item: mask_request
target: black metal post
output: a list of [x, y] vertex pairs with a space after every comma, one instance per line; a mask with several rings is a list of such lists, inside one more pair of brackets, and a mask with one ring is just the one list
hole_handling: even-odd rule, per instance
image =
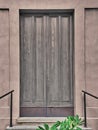
[[84, 92], [84, 127], [87, 127], [87, 122], [86, 109], [86, 94]]
[[13, 107], [12, 109], [13, 103], [13, 93], [11, 91], [10, 103], [10, 127], [14, 126], [12, 124], [12, 115]]

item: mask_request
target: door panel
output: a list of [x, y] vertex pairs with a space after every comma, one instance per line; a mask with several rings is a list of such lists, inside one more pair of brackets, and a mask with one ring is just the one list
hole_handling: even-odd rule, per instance
[[44, 50], [43, 35], [43, 17], [35, 17], [35, 36], [36, 52], [36, 57], [35, 55], [36, 63], [36, 71], [35, 75], [36, 79], [35, 78], [36, 82], [36, 85], [35, 90], [36, 88], [35, 93], [35, 100], [36, 98], [35, 103], [35, 107], [40, 106], [41, 106], [41, 102], [43, 107], [44, 103], [44, 95], [45, 97], [44, 88]]
[[46, 66], [47, 76], [46, 87], [47, 85], [47, 106], [51, 105], [52, 104], [54, 106], [52, 102], [54, 101], [58, 101], [59, 100], [58, 97], [59, 93], [58, 76], [58, 63], [59, 63], [58, 59], [59, 61], [58, 56], [58, 17], [48, 17], [48, 28], [49, 32], [48, 30], [49, 40], [47, 46], [47, 62]]
[[24, 26], [21, 26], [21, 61], [21, 106], [30, 107], [36, 107], [38, 106], [43, 107], [44, 105], [44, 95], [45, 97], [44, 90], [44, 51], [43, 46], [44, 48], [43, 41], [43, 26], [43, 17], [38, 17], [28, 16], [24, 17], [25, 16], [21, 17], [21, 21], [23, 25]]
[[74, 111], [74, 108], [72, 107], [47, 107], [47, 113], [46, 113], [48, 117], [66, 117], [70, 115], [73, 115]]
[[63, 116], [72, 115], [74, 110], [73, 107], [73, 92], [72, 73], [73, 69], [72, 64], [73, 59], [72, 38], [72, 15], [68, 14], [67, 15], [62, 12], [63, 13], [57, 14], [52, 13], [44, 14], [43, 13], [35, 14], [31, 13], [29, 14], [22, 13], [20, 16], [20, 27], [21, 37], [20, 52], [21, 56], [20, 61], [20, 79], [20, 88], [21, 96], [20, 111], [21, 116]]
[[71, 115], [73, 115], [74, 111], [74, 108], [72, 107], [21, 107], [21, 116], [24, 117], [43, 117], [47, 116], [48, 117], [65, 117]]
[[31, 29], [32, 23], [32, 18], [30, 17], [21, 17], [21, 48], [22, 48], [20, 52], [21, 52], [21, 88], [22, 86], [21, 91], [21, 105], [24, 105], [25, 102], [25, 106], [27, 104], [31, 104], [32, 102], [32, 92], [34, 92], [33, 88], [31, 87], [34, 86], [35, 86], [35, 77], [34, 77], [35, 75], [34, 74], [36, 69], [35, 68], [35, 61], [34, 63], [35, 58], [34, 60], [35, 51], [34, 47], [31, 47], [35, 45], [33, 44], [35, 43], [31, 44], [32, 42], [32, 35], [31, 37], [32, 31], [32, 27]]
[[72, 100], [71, 95], [72, 97], [71, 90], [72, 92], [72, 87], [70, 84], [71, 80], [72, 80], [70, 76], [70, 66], [72, 63], [70, 64], [70, 58], [72, 61], [72, 56], [70, 56], [70, 42], [69, 37], [70, 39], [70, 34], [69, 29], [70, 31], [69, 17], [64, 17], [58, 16], [60, 17], [50, 17], [48, 18], [49, 34], [49, 41], [47, 47], [47, 83], [47, 106], [50, 107], [57, 107], [72, 106]]

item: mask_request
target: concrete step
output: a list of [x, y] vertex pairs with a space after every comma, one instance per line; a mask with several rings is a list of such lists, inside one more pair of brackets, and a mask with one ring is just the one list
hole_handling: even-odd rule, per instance
[[32, 125], [27, 126], [26, 124], [26, 126], [22, 125], [23, 126], [17, 126], [9, 127], [9, 126], [5, 129], [8, 130], [36, 130], [37, 127], [35, 126], [30, 126]]
[[[6, 130], [36, 130], [37, 126], [33, 126], [29, 125], [30, 126], [25, 125], [27, 126], [22, 125], [20, 126], [7, 127]], [[86, 128], [82, 127], [82, 130], [93, 130], [90, 128]]]
[[17, 124], [21, 125], [19, 124], [23, 125], [21, 124], [26, 125], [30, 125], [30, 124], [34, 126], [43, 125], [44, 123], [48, 123], [50, 125], [54, 123], [59, 120], [60, 121], [66, 120], [65, 119], [65, 117], [19, 117], [17, 120]]

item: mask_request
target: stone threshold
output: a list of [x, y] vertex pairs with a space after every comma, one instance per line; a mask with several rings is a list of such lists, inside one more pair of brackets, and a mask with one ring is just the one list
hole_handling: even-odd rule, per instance
[[44, 122], [49, 123], [47, 122], [51, 123], [55, 122], [59, 120], [60, 121], [64, 121], [62, 120], [66, 119], [66, 117], [20, 117], [17, 119], [17, 123], [46, 123]]

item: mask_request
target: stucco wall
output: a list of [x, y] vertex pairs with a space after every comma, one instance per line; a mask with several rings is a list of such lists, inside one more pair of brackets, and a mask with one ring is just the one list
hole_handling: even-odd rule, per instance
[[[0, 10], [0, 18], [1, 16], [0, 25], [0, 95], [4, 94], [9, 91], [9, 44], [10, 46], [9, 41], [9, 11], [7, 10]], [[6, 99], [2, 99], [0, 102], [0, 124], [3, 124], [4, 124], [3, 126], [1, 125], [0, 125], [1, 127], [0, 129], [3, 128], [5, 124], [5, 122], [8, 123], [5, 120], [5, 118], [8, 118], [9, 112], [9, 102], [8, 98], [4, 98]]]
[[[98, 94], [98, 21], [97, 23], [98, 19], [98, 9], [86, 9], [85, 12], [85, 60], [86, 64], [85, 68], [86, 72], [86, 90], [91, 93], [97, 96]], [[93, 98], [88, 97], [87, 100], [87, 115], [89, 118], [93, 118], [93, 117], [97, 118], [98, 116], [98, 100], [97, 100]], [[97, 122], [98, 124], [98, 119], [96, 123], [95, 121], [94, 124], [97, 126], [96, 129], [98, 128]]]
[[[98, 72], [97, 67], [98, 69], [98, 64], [97, 60], [98, 58], [98, 54], [97, 50], [98, 50], [97, 44], [98, 36], [98, 1], [96, 0], [74, 0], [76, 1], [68, 0], [19, 0], [0, 0], [0, 19], [1, 17], [0, 24], [0, 95], [1, 95], [13, 89], [15, 90], [14, 95], [14, 102], [13, 106], [14, 106], [13, 110], [14, 115], [13, 116], [14, 120], [18, 118], [19, 116], [19, 98], [20, 88], [19, 55], [19, 9], [70, 9], [74, 10], [74, 58], [75, 56], [74, 63], [74, 97], [75, 103], [74, 101], [75, 112], [76, 113], [83, 117], [83, 99], [81, 91], [86, 90], [96, 95], [97, 95], [98, 91]], [[93, 130], [97, 130], [98, 126], [98, 101], [96, 101], [90, 98], [88, 98], [87, 107], [88, 113], [87, 113], [89, 118], [88, 121], [89, 126], [93, 127], [95, 129]], [[4, 129], [9, 122], [9, 102], [8, 98], [4, 98], [6, 99], [0, 100], [0, 130], [4, 130]], [[90, 9], [92, 8], [97, 8], [95, 9]]]

